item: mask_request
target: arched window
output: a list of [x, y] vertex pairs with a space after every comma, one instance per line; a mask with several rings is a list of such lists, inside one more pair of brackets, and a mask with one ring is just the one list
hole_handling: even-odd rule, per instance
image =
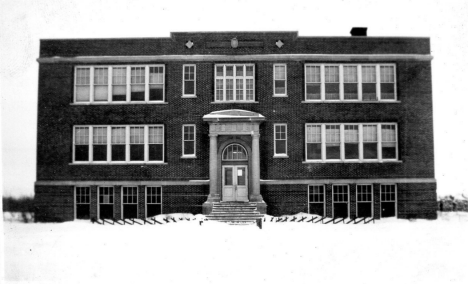
[[222, 160], [232, 161], [233, 160], [247, 160], [247, 153], [244, 147], [238, 144], [230, 144], [224, 149], [222, 157]]

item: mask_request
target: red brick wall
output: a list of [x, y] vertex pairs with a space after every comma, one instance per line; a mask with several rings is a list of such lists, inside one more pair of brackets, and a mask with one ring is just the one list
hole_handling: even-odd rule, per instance
[[35, 211], [35, 218], [36, 222], [61, 222], [74, 220], [74, 186], [35, 186], [35, 197], [34, 201]]

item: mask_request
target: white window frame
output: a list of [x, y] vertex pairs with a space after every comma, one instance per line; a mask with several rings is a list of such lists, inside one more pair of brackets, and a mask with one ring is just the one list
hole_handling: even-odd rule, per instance
[[[182, 158], [196, 158], [196, 125], [194, 124], [186, 124], [182, 125]], [[185, 137], [185, 127], [193, 127], [193, 132], [194, 136], [193, 140], [194, 146], [194, 153], [192, 154], [185, 154], [185, 143], [183, 142], [186, 142]], [[193, 141], [191, 140], [186, 140], [189, 141]]]
[[[256, 98], [255, 87], [255, 64], [243, 64], [245, 63], [239, 64], [228, 63], [224, 64], [214, 64], [214, 103], [255, 103]], [[243, 82], [243, 100], [236, 100], [236, 78], [242, 78]], [[226, 79], [233, 79], [233, 100], [226, 100]], [[223, 80], [223, 100], [217, 100], [216, 87], [216, 80]], [[253, 83], [253, 96], [252, 100], [247, 100], [247, 79], [251, 79]], [[236, 66], [243, 66], [243, 76], [239, 77], [236, 76]], [[233, 76], [226, 76], [226, 66], [233, 66]], [[223, 76], [218, 76], [216, 70], [217, 72], [217, 67], [221, 66], [223, 67]], [[252, 76], [247, 76], [247, 66], [251, 66], [253, 71]]]
[[[196, 64], [185, 64], [182, 66], [183, 70], [183, 74], [182, 83], [183, 81], [182, 88], [182, 97], [187, 98], [193, 98], [197, 97], [196, 86], [196, 74], [197, 76], [196, 69]], [[185, 82], [187, 81], [191, 81], [193, 80], [186, 80], [185, 77], [186, 72], [185, 69], [187, 67], [193, 67], [194, 69], [193, 73], [194, 77], [193, 82], [194, 82], [194, 93], [192, 94], [186, 94], [185, 91]]]
[[382, 186], [394, 186], [395, 190], [395, 201], [394, 199], [395, 207], [395, 218], [398, 218], [398, 189], [397, 184], [383, 183], [382, 185], [381, 183], [379, 188], [380, 194], [380, 210], [379, 215], [381, 218], [381, 213], [382, 209], [381, 205], [382, 201]]
[[[359, 203], [371, 203], [371, 214], [372, 214], [371, 218], [374, 218], [375, 215], [374, 210], [374, 194], [373, 185], [371, 184], [357, 184], [356, 187], [356, 215], [357, 217]], [[358, 199], [359, 194], [358, 190], [359, 186], [370, 186], [370, 190], [371, 190], [370, 194], [371, 196], [371, 200], [369, 201], [359, 201], [359, 197]]]
[[[377, 102], [397, 102], [397, 89], [396, 64], [387, 63], [371, 64], [364, 63], [362, 64], [346, 64], [348, 63], [338, 64], [330, 63], [318, 64], [306, 63], [304, 66], [304, 103], [311, 102], [364, 102], [368, 103]], [[338, 100], [326, 100], [325, 95], [325, 66], [339, 66], [339, 75], [340, 95]], [[362, 83], [362, 66], [374, 66], [376, 69], [376, 97], [377, 97], [375, 101], [370, 101], [362, 100]], [[344, 99], [344, 66], [357, 66], [358, 92], [358, 100]], [[321, 77], [321, 83], [320, 81], [321, 88], [321, 92], [320, 99], [307, 99], [307, 67], [320, 67]], [[381, 77], [380, 73], [381, 67], [393, 67], [394, 91], [394, 99], [381, 99]]]
[[[149, 65], [90, 65], [74, 66], [74, 89], [73, 104], [86, 104], [84, 105], [93, 104], [166, 104], [166, 83], [165, 78], [166, 72], [164, 64], [153, 64]], [[143, 67], [145, 72], [145, 97], [144, 101], [131, 101], [131, 67]], [[159, 101], [153, 100], [149, 100], [149, 84], [149, 74], [150, 67], [163, 67], [163, 99]], [[95, 68], [107, 68], [108, 74], [108, 97], [107, 101], [94, 101], [94, 72]], [[113, 68], [126, 68], [126, 101], [112, 101], [113, 73]], [[89, 101], [77, 101], [77, 68], [90, 68], [90, 97]]]
[[347, 214], [349, 219], [350, 217], [350, 188], [349, 184], [333, 184], [332, 187], [332, 194], [331, 198], [332, 208], [332, 218], [334, 218], [334, 207], [335, 199], [334, 201], [335, 191], [335, 187], [338, 186], [345, 186], [347, 189], [347, 201], [345, 202], [335, 202], [338, 203], [346, 203], [347, 205]]
[[[273, 97], [287, 97], [287, 64], [274, 64], [273, 67]], [[284, 76], [285, 76], [284, 80], [280, 80], [283, 81], [284, 81], [285, 86], [285, 90], [284, 94], [277, 94], [276, 91], [276, 80], [277, 82], [276, 75], [276, 68], [279, 67], [284, 67]]]
[[[274, 127], [274, 157], [277, 158], [288, 158], [288, 135], [287, 124], [285, 123], [277, 123], [273, 125]], [[285, 139], [277, 139], [276, 136], [277, 131], [276, 128], [278, 126], [284, 126], [285, 128]], [[284, 141], [285, 141], [285, 153], [277, 153], [276, 148], [276, 144], [277, 140]]]
[[[166, 145], [165, 136], [165, 126], [162, 124], [153, 124], [149, 125], [77, 125], [73, 126], [73, 131], [72, 164], [166, 164], [165, 159], [165, 143]], [[93, 146], [92, 142], [93, 136], [93, 127], [107, 127], [107, 161], [93, 161]], [[144, 127], [144, 161], [130, 161], [130, 127]], [[75, 161], [75, 129], [79, 127], [83, 127], [88, 128], [90, 133], [88, 146], [89, 152], [89, 157], [88, 161]], [[111, 161], [112, 153], [112, 135], [111, 131], [113, 127], [124, 127], [126, 139], [125, 140], [125, 161]], [[149, 161], [149, 127], [162, 127], [162, 158], [164, 158], [160, 161]]]
[[[326, 188], [324, 184], [315, 184], [311, 185], [308, 185], [308, 197], [307, 195], [308, 201], [308, 213], [311, 214], [310, 211], [310, 204], [313, 203], [317, 204], [319, 203], [323, 203], [323, 210], [324, 214], [323, 217], [327, 216], [326, 215]], [[314, 201], [312, 202], [310, 201], [311, 187], [322, 187], [323, 193], [323, 202], [318, 202]]]
[[[77, 205], [80, 204], [88, 204], [90, 208], [90, 214], [91, 212], [91, 187], [89, 186], [75, 186], [74, 189], [74, 218], [76, 221], [77, 217]], [[80, 189], [85, 188], [87, 188], [89, 191], [89, 201], [88, 203], [84, 202], [77, 202], [77, 196], [78, 196], [77, 192], [80, 187]]]
[[[147, 204], [160, 204], [161, 208], [161, 215], [163, 211], [163, 190], [162, 186], [146, 186], [145, 189], [145, 218], [148, 218], [147, 214], [148, 210]], [[154, 203], [148, 203], [148, 189], [151, 188], [156, 188], [156, 195], [154, 195], [156, 200], [156, 202]], [[161, 192], [160, 196], [161, 198], [160, 203], [157, 202], [157, 188], [160, 188], [160, 192]], [[152, 194], [151, 196], [153, 196]]]
[[[305, 141], [305, 163], [372, 163], [395, 162], [399, 162], [398, 157], [399, 157], [398, 140], [398, 123], [305, 123], [305, 133], [304, 137]], [[326, 125], [340, 125], [340, 159], [328, 160], [326, 158]], [[345, 159], [345, 135], [344, 131], [345, 125], [358, 125], [359, 133], [359, 159]], [[307, 125], [316, 126], [321, 126], [321, 147], [322, 151], [321, 155], [321, 159], [307, 159]], [[381, 129], [382, 125], [395, 125], [396, 153], [396, 158], [392, 159], [382, 159], [382, 133]], [[364, 145], [363, 136], [363, 125], [373, 125], [377, 126], [377, 159], [364, 159], [363, 154], [364, 154], [363, 143]]]

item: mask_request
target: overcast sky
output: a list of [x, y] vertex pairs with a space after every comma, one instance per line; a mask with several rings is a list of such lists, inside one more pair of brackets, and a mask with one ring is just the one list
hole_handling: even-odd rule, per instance
[[38, 68], [39, 40], [47, 38], [109, 38], [132, 37], [168, 37], [172, 31], [298, 31], [300, 36], [348, 36], [352, 26], [368, 27], [368, 36], [381, 36], [430, 37], [432, 54], [434, 116], [435, 120], [436, 175], [439, 194], [462, 193], [468, 194], [467, 164], [468, 152], [468, 99], [468, 1], [336, 1], [257, 1], [155, 1], [83, 1], [36, 1], [0, 0], [0, 83], [1, 105], [1, 170], [4, 195], [33, 195], [35, 182]]

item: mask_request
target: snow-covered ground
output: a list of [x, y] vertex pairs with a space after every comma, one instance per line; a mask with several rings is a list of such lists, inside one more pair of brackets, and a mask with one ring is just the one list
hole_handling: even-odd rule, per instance
[[468, 283], [468, 213], [441, 213], [436, 221], [419, 220], [415, 221], [388, 219], [369, 224], [321, 224], [289, 222], [279, 223], [264, 222], [261, 230], [255, 226], [231, 226], [210, 221], [199, 224], [203, 216], [185, 215], [192, 220], [160, 225], [94, 225], [87, 221], [68, 222], [57, 224], [48, 223], [42, 224], [4, 221], [5, 263], [5, 277], [8, 282], [25, 283], [117, 283], [282, 283], [384, 283]]

